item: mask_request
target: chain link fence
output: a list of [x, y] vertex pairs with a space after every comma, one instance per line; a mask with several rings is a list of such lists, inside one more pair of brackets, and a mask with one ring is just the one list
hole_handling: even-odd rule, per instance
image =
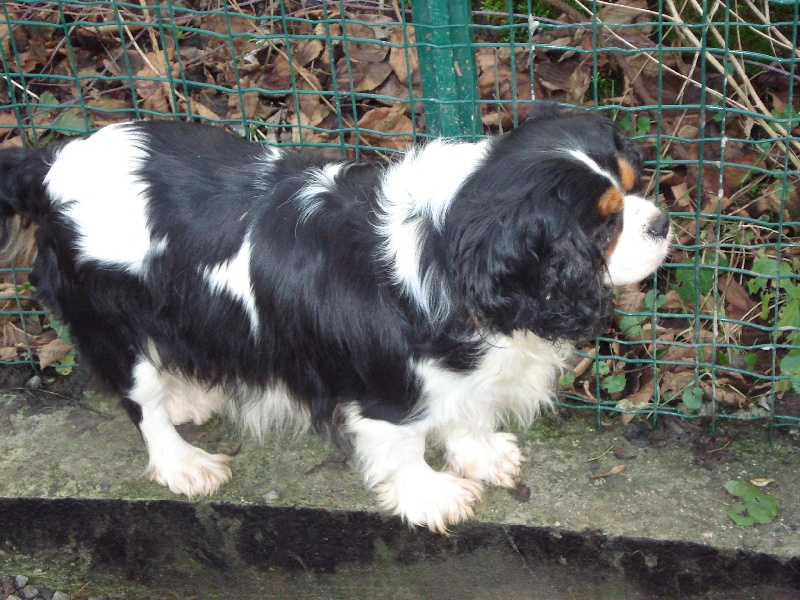
[[[546, 99], [607, 114], [643, 145], [652, 194], [673, 216], [678, 238], [669, 264], [644, 285], [619, 291], [613, 328], [599, 341], [578, 350], [573, 369], [561, 378], [560, 399], [563, 406], [631, 416], [661, 414], [761, 422], [769, 429], [800, 426], [800, 64], [797, 3], [759, 0], [486, 0], [471, 2], [421, 1], [143, 1], [137, 2], [3, 2], [0, 23], [0, 148], [40, 145], [93, 131], [109, 123], [144, 118], [186, 119], [210, 122], [262, 143], [317, 149], [333, 158], [363, 156], [389, 159], [410, 145], [438, 135], [469, 139], [505, 131], [525, 118], [533, 102]], [[0, 362], [69, 371], [73, 363], [67, 331], [32, 301], [27, 278], [29, 260], [0, 268]]]

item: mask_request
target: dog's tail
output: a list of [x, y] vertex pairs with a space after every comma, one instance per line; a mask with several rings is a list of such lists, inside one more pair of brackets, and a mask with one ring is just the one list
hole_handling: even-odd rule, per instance
[[6, 264], [15, 257], [22, 254], [31, 254], [35, 249], [33, 245], [33, 227], [45, 212], [49, 204], [44, 186], [44, 180], [50, 168], [52, 152], [48, 150], [39, 150], [28, 148], [14, 148], [0, 152], [0, 264]]

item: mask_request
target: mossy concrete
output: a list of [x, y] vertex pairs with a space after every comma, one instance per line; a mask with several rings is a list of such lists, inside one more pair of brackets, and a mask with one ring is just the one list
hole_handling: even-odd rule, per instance
[[[212, 597], [222, 574], [253, 595], [268, 582], [274, 597], [295, 597], [278, 591], [325, 585], [346, 597], [371, 597], [353, 592], [354, 582], [382, 586], [390, 574], [419, 584], [394, 597], [426, 597], [425, 592], [466, 573], [501, 574], [506, 597], [534, 590], [539, 581], [544, 597], [586, 597], [587, 588], [604, 597], [673, 597], [731, 591], [757, 586], [761, 597], [791, 598], [800, 588], [800, 446], [795, 435], [783, 431], [771, 445], [762, 426], [736, 428], [724, 461], [701, 461], [690, 449], [708, 430], [679, 425], [640, 448], [625, 440], [619, 420], [572, 413], [544, 418], [528, 431], [518, 431], [526, 461], [520, 481], [530, 488], [530, 497], [488, 488], [472, 522], [458, 527], [450, 538], [411, 530], [380, 511], [345, 457], [319, 437], [276, 434], [259, 441], [232, 431], [223, 423], [180, 428], [186, 439], [210, 451], [233, 453], [233, 480], [211, 499], [196, 501], [182, 499], [142, 477], [147, 458], [137, 432], [114, 398], [87, 392], [75, 399], [45, 394], [8, 394], [0, 403], [0, 566], [30, 565], [54, 576], [153, 586], [167, 585], [179, 597]], [[736, 500], [724, 491], [725, 481], [738, 478], [775, 479], [765, 490], [783, 502], [775, 521], [754, 527], [737, 527], [726, 514]], [[482, 596], [476, 582], [466, 583], [470, 598], [495, 596], [497, 585]], [[625, 466], [618, 474], [593, 478], [619, 465]], [[118, 591], [119, 597], [137, 597], [132, 591]], [[576, 593], [555, 595], [555, 588]]]

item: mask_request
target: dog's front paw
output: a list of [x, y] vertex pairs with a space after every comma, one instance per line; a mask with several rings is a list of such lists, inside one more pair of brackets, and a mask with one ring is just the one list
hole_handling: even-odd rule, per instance
[[445, 441], [447, 462], [450, 468], [467, 479], [484, 482], [499, 487], [512, 488], [516, 485], [515, 478], [519, 476], [521, 463], [524, 460], [518, 446], [516, 437], [511, 433], [495, 432], [488, 435], [452, 435]]
[[480, 499], [482, 486], [474, 481], [467, 480], [450, 473], [438, 472], [427, 468], [404, 473], [395, 477], [391, 480], [377, 485], [373, 489], [377, 494], [381, 507], [398, 515], [410, 525], [425, 526], [435, 533], [448, 533], [448, 528], [474, 516], [473, 504]]
[[231, 479], [231, 469], [227, 464], [230, 458], [227, 454], [210, 454], [198, 448], [189, 445], [189, 449], [178, 456], [152, 456], [146, 474], [154, 481], [169, 488], [173, 493], [186, 495], [190, 498], [211, 495]]

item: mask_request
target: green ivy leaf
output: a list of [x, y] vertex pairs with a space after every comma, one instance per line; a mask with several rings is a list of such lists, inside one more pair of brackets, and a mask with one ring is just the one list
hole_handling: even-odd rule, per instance
[[630, 315], [623, 317], [620, 321], [620, 328], [623, 333], [629, 336], [637, 336], [641, 333], [642, 329], [640, 325], [647, 317], [640, 315]]
[[794, 354], [788, 354], [782, 358], [779, 365], [781, 374], [791, 377], [791, 382], [793, 387], [796, 392], [800, 393], [800, 353], [796, 353]]
[[683, 404], [690, 410], [697, 411], [702, 408], [703, 391], [698, 387], [694, 386], [688, 388], [683, 392], [682, 399]]
[[[687, 260], [678, 264], [686, 266], [675, 271], [675, 279], [677, 286], [675, 290], [682, 302], [686, 304], [695, 304], [700, 296], [709, 294], [713, 288], [715, 268], [711, 256], [705, 256], [699, 265], [693, 260]], [[727, 268], [730, 262], [724, 257], [720, 256], [718, 262], [718, 268]]]
[[789, 264], [769, 257], [759, 257], [752, 265], [750, 270], [762, 276], [755, 276], [747, 282], [748, 291], [753, 294], [763, 290], [767, 287], [770, 280], [791, 275], [791, 268]]
[[83, 119], [74, 113], [68, 112], [64, 112], [56, 118], [50, 126], [53, 129], [59, 129], [61, 134], [68, 136], [76, 136], [80, 135], [86, 131], [86, 125]]
[[626, 387], [626, 380], [625, 375], [621, 374], [607, 376], [601, 384], [601, 387], [611, 394], [620, 392]]
[[749, 526], [757, 523], [762, 524], [770, 523], [777, 515], [780, 509], [781, 503], [780, 499], [767, 494], [751, 483], [743, 480], [730, 480], [725, 485], [725, 489], [731, 494], [744, 501], [734, 506], [732, 510], [728, 512], [729, 517], [737, 524], [743, 526]]
[[779, 318], [777, 324], [779, 328], [800, 328], [800, 302], [794, 301], [786, 301], [779, 311]]
[[43, 107], [52, 108], [59, 107], [60, 103], [56, 97], [49, 91], [45, 91], [39, 96], [39, 100], [38, 105]]
[[649, 133], [651, 129], [652, 125], [651, 119], [646, 116], [641, 116], [636, 119], [636, 135], [645, 135]]
[[654, 289], [652, 289], [646, 293], [644, 299], [644, 304], [647, 309], [651, 311], [656, 311], [661, 308], [666, 304], [667, 300], [666, 295], [660, 294]]
[[73, 369], [76, 365], [73, 354], [68, 354], [61, 363], [57, 366], [55, 366], [55, 370], [60, 374], [65, 376], [72, 373]]
[[56, 317], [51, 315], [48, 323], [44, 325], [44, 329], [52, 329], [64, 343], [71, 345], [73, 343], [69, 334], [69, 332], [65, 324], [61, 323]]
[[771, 302], [774, 297], [774, 293], [764, 293], [761, 299], [761, 311], [760, 315], [763, 320], [768, 320], [771, 310]]

